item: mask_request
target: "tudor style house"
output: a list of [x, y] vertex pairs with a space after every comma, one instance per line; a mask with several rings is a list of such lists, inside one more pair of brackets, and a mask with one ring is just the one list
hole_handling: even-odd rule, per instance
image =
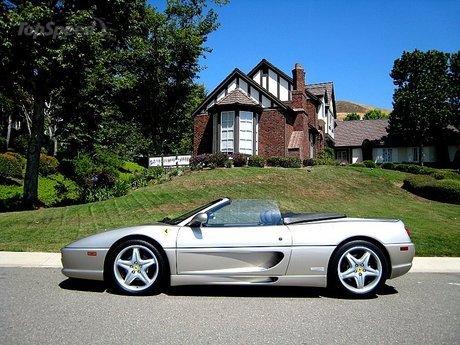
[[194, 112], [194, 154], [222, 152], [229, 153], [239, 153], [251, 155], [297, 157], [303, 159], [316, 157], [317, 152], [326, 146], [333, 146], [336, 114], [333, 82], [306, 85], [304, 69], [297, 63], [292, 73], [292, 78], [264, 59], [246, 74], [238, 69], [232, 71], [207, 97]]

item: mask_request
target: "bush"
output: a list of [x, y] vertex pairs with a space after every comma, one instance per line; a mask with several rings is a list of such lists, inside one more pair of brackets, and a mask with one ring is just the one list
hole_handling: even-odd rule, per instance
[[23, 161], [19, 158], [13, 154], [9, 152], [0, 154], [0, 177], [7, 178], [22, 178]]
[[225, 167], [225, 163], [228, 159], [228, 155], [224, 153], [220, 152], [216, 152], [216, 153], [209, 155], [208, 160], [208, 165], [211, 169], [214, 168], [210, 165], [214, 165], [214, 167]]
[[366, 160], [361, 163], [367, 168], [376, 168], [377, 166], [375, 162], [371, 160]]
[[304, 159], [303, 164], [305, 166], [312, 166], [317, 165], [317, 161], [316, 160], [312, 158], [307, 158], [309, 159]]
[[233, 165], [236, 167], [241, 167], [245, 166], [247, 161], [247, 157], [245, 155], [237, 153], [232, 155], [233, 161]]
[[405, 179], [403, 184], [403, 188], [417, 195], [428, 199], [442, 202], [460, 204], [460, 181], [448, 179], [441, 180], [437, 180], [430, 176], [412, 176]]
[[274, 156], [276, 157], [271, 157], [267, 159], [267, 165], [276, 167], [293, 168], [299, 168], [302, 166], [302, 162], [300, 158], [294, 157], [278, 157]]
[[233, 166], [233, 164], [231, 160], [227, 160], [225, 163], [225, 167], [228, 168], [232, 168]]
[[365, 167], [365, 166], [364, 164], [360, 162], [356, 162], [356, 163], [351, 164], [351, 166], [356, 167]]
[[75, 165], [73, 160], [69, 159], [62, 159], [59, 163], [58, 170], [61, 174], [69, 178], [74, 178], [75, 176]]
[[2, 152], [6, 151], [7, 141], [5, 137], [0, 136], [0, 152]]
[[395, 164], [390, 162], [385, 162], [383, 163], [379, 166], [383, 169], [391, 170], [395, 170]]
[[252, 156], [251, 155], [248, 159], [248, 166], [257, 167], [261, 167], [262, 169], [265, 165], [266, 161], [264, 157], [256, 155]]
[[201, 155], [193, 156], [191, 157], [189, 162], [191, 170], [200, 170], [208, 164], [209, 158], [207, 154], [199, 154]]
[[59, 162], [58, 161], [55, 157], [49, 156], [41, 152], [40, 157], [39, 170], [39, 174], [42, 176], [48, 176], [57, 173], [58, 171]]

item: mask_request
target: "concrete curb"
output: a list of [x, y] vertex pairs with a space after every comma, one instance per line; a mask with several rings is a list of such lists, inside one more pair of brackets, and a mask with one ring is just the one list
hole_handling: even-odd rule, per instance
[[[25, 252], [0, 252], [0, 267], [31, 267], [54, 268], [62, 268], [61, 259], [61, 253]], [[415, 273], [460, 273], [460, 257], [415, 257], [410, 272]]]

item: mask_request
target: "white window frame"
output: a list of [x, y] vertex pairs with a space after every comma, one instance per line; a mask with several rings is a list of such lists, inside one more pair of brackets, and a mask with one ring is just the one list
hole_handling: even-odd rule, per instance
[[[220, 115], [221, 117], [220, 121], [221, 125], [220, 136], [220, 144], [219, 142], [220, 151], [226, 153], [234, 153], [234, 140], [235, 134], [234, 136], [235, 122], [235, 111], [222, 111]], [[225, 138], [223, 137], [225, 133]]]
[[[249, 111], [240, 111], [239, 114], [239, 153], [252, 155], [253, 153], [254, 141], [254, 113]], [[242, 132], [246, 132], [250, 133], [250, 139], [242, 139]], [[241, 144], [246, 143], [250, 141], [250, 145], [250, 149], [242, 149], [244, 145]], [[242, 124], [250, 124], [250, 130], [244, 130], [241, 128], [243, 128]], [[249, 119], [245, 118], [244, 117], [249, 114]]]

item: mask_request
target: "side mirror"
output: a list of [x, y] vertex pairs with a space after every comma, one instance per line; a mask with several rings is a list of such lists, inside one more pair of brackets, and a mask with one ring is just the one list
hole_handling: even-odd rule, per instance
[[192, 227], [196, 227], [200, 226], [208, 221], [208, 215], [205, 213], [199, 213], [194, 216], [189, 224]]

